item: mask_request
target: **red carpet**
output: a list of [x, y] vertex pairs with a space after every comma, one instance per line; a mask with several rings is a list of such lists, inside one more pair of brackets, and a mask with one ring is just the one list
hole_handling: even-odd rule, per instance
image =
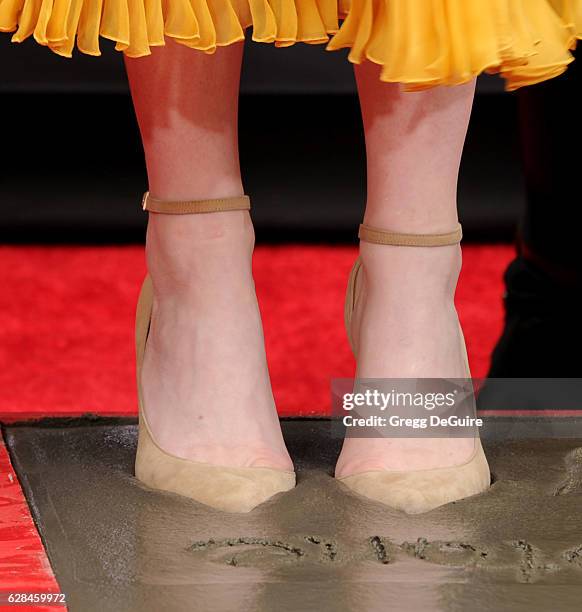
[[[143, 248], [132, 247], [0, 247], [0, 277], [3, 283], [0, 298], [0, 417], [54, 414], [133, 414], [136, 407], [133, 352], [133, 317], [136, 298], [144, 272]], [[329, 404], [329, 378], [353, 375], [353, 364], [343, 329], [343, 301], [346, 279], [357, 250], [349, 247], [286, 246], [257, 248], [255, 260], [255, 274], [264, 321], [268, 355], [276, 398], [282, 415], [304, 415], [325, 414]], [[458, 293], [458, 304], [467, 340], [473, 375], [480, 378], [487, 373], [489, 355], [502, 326], [502, 274], [514, 251], [511, 246], [469, 246], [464, 247], [464, 268]]]

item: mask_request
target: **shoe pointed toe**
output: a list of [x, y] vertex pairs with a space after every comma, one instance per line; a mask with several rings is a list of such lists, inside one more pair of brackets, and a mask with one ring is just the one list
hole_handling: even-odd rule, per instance
[[424, 513], [449, 503], [470, 497], [486, 491], [490, 485], [490, 470], [479, 440], [475, 452], [470, 460], [464, 464], [450, 467], [405, 472], [393, 471], [370, 471], [343, 477], [339, 479], [344, 485], [357, 494], [408, 514], [417, 514]]
[[237, 467], [221, 466], [193, 461], [172, 455], [166, 452], [155, 443], [146, 424], [140, 431], [135, 468], [136, 478], [150, 488], [178, 494], [219, 510], [235, 513], [247, 513], [279, 493], [285, 492], [295, 487], [295, 472], [263, 467]]

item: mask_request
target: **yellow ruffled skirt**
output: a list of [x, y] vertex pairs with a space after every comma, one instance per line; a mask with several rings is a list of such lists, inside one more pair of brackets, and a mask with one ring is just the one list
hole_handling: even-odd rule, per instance
[[152, 47], [164, 45], [166, 36], [192, 48], [212, 54], [217, 48], [243, 40], [246, 27], [253, 26], [253, 40], [288, 47], [296, 42], [327, 43], [328, 50], [350, 47], [349, 60], [354, 63], [370, 60], [380, 65], [382, 81], [403, 83], [410, 91], [433, 86], [460, 84], [483, 72], [499, 72], [506, 78], [508, 90], [546, 80], [562, 73], [573, 58], [570, 52], [582, 34], [582, 0], [0, 0], [0, 31], [14, 31], [13, 41], [20, 42], [32, 35], [37, 42], [68, 58], [76, 44], [84, 54], [100, 55], [99, 36], [115, 41], [117, 49], [132, 57], [148, 56]]

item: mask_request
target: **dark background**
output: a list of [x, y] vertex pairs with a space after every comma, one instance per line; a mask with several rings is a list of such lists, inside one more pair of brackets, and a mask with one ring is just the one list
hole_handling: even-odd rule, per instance
[[[59, 57], [30, 40], [20, 45], [10, 44], [10, 35], [0, 35], [2, 78], [0, 85], [0, 111], [3, 118], [0, 183], [0, 242], [39, 242], [102, 243], [142, 241], [145, 217], [140, 208], [141, 195], [147, 185], [139, 136], [124, 74], [122, 58], [107, 41], [102, 41], [103, 57], [94, 59], [77, 53], [72, 60]], [[246, 190], [253, 198], [253, 215], [259, 241], [326, 242], [354, 242], [365, 199], [365, 164], [362, 129], [352, 70], [344, 52], [326, 52], [323, 46], [296, 45], [285, 49], [247, 41], [242, 80], [240, 122], [241, 154]], [[462, 168], [459, 195], [460, 214], [467, 240], [492, 242], [512, 240], [524, 200], [519, 149], [515, 95], [503, 93], [501, 80], [494, 77], [481, 77]]]

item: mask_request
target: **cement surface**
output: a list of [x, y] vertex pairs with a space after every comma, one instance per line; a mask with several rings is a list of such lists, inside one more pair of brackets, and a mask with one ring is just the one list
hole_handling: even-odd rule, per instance
[[184, 498], [146, 489], [131, 476], [137, 429], [132, 425], [61, 427], [14, 427], [6, 429], [6, 438], [57, 577], [72, 611], [156, 611], [160, 610], [320, 612], [407, 610], [439, 611], [582, 610], [582, 440], [523, 440], [485, 444], [496, 481], [488, 492], [417, 516], [408, 516], [352, 494], [330, 476], [341, 443], [333, 438], [327, 421], [285, 421], [285, 435], [299, 472], [297, 488], [264, 504], [246, 516], [221, 513]]

